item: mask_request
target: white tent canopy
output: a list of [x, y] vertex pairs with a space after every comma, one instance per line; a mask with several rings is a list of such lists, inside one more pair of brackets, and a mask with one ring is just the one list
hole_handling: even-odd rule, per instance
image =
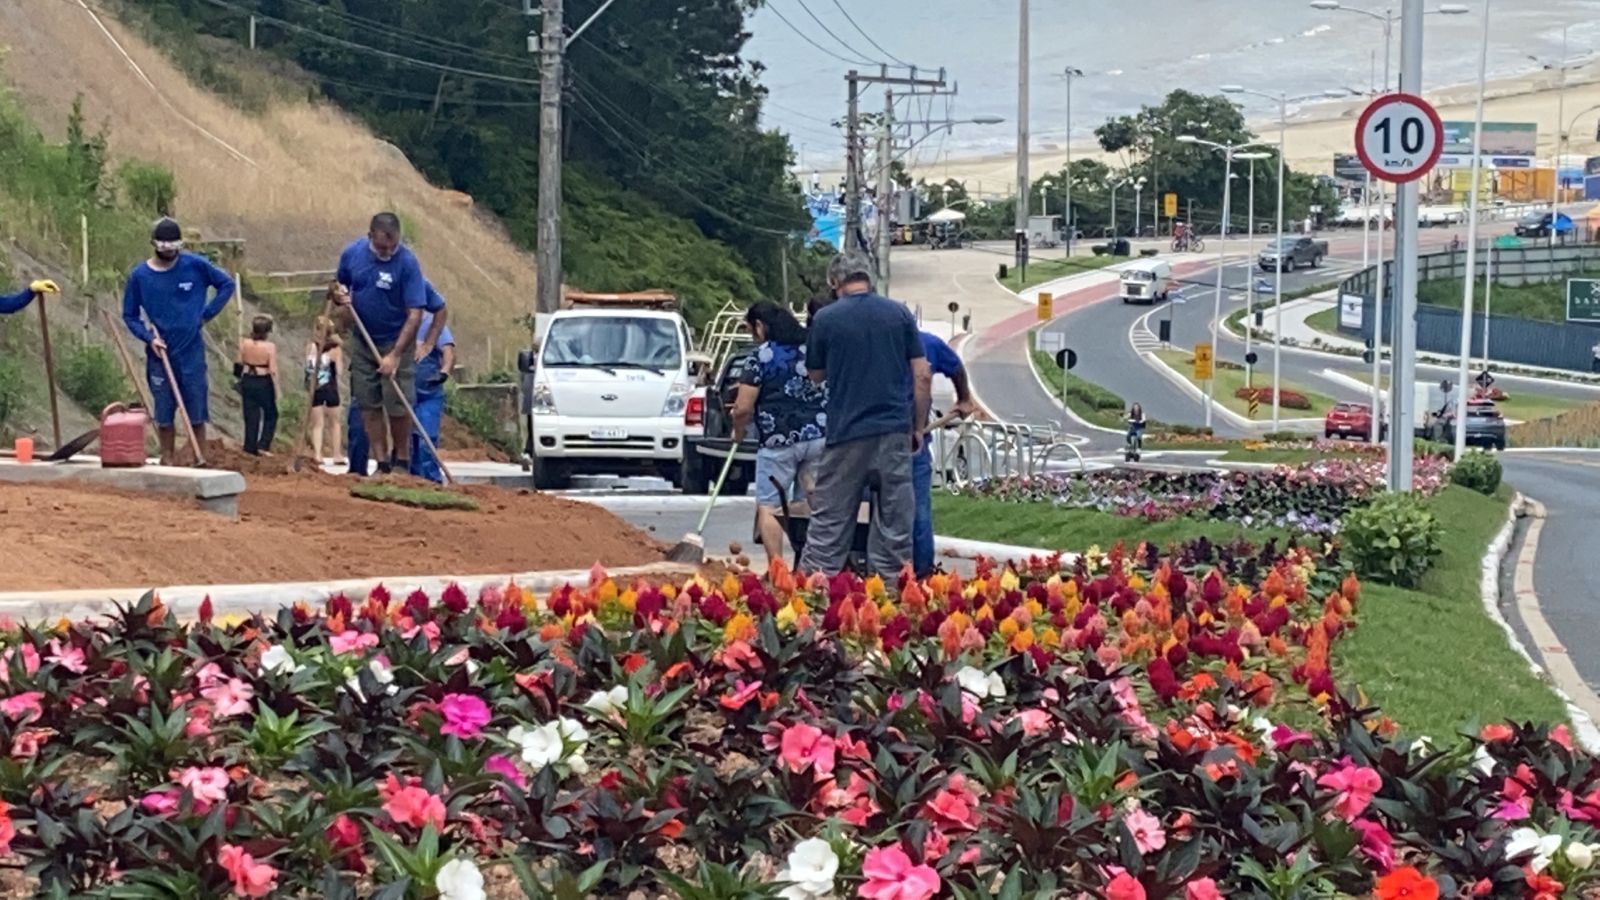
[[966, 219], [965, 214], [957, 210], [949, 208], [945, 208], [933, 213], [927, 217], [926, 222], [934, 224], [961, 222]]

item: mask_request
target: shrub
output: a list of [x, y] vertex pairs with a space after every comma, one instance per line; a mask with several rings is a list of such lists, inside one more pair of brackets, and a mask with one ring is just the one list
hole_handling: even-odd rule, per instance
[[0, 355], [0, 430], [11, 426], [16, 415], [22, 408], [28, 383], [27, 378], [20, 364], [12, 355]]
[[1480, 450], [1474, 450], [1466, 453], [1451, 469], [1450, 478], [1453, 483], [1486, 495], [1493, 495], [1500, 485], [1502, 474], [1502, 465], [1495, 456]]
[[[1306, 396], [1294, 391], [1280, 389], [1279, 394], [1280, 400], [1279, 405], [1283, 408], [1298, 410], [1310, 410], [1313, 406]], [[1272, 399], [1272, 390], [1268, 387], [1240, 387], [1235, 392], [1235, 396], [1239, 399], [1249, 399], [1253, 393], [1258, 397], [1262, 404], [1270, 404]]]
[[111, 351], [99, 345], [87, 344], [76, 348], [68, 355], [58, 376], [61, 389], [87, 411], [97, 415], [109, 404], [126, 399], [130, 396], [129, 386], [119, 363]]
[[174, 210], [177, 191], [174, 175], [171, 171], [159, 165], [137, 161], [129, 161], [120, 168], [119, 174], [127, 199], [132, 206], [154, 217], [172, 215]]
[[1345, 514], [1341, 545], [1343, 556], [1353, 564], [1362, 576], [1405, 587], [1414, 587], [1441, 551], [1440, 538], [1441, 527], [1436, 517], [1423, 506], [1419, 498], [1409, 493], [1386, 493], [1365, 507], [1353, 510]]

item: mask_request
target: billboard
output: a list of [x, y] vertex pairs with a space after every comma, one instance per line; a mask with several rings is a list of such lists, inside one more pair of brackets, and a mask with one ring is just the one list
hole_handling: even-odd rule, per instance
[[1444, 147], [1438, 166], [1442, 168], [1465, 168], [1470, 166], [1474, 155], [1480, 156], [1482, 166], [1498, 169], [1532, 169], [1536, 153], [1538, 125], [1530, 123], [1483, 122], [1482, 148], [1474, 148], [1474, 123], [1470, 121], [1444, 121]]

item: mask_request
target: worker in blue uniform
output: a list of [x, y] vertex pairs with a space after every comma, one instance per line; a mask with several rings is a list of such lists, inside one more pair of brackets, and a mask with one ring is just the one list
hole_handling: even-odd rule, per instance
[[[430, 283], [425, 283], [426, 298], [423, 321], [419, 323], [416, 349], [415, 384], [418, 402], [414, 407], [419, 419], [429, 428], [429, 437], [437, 447], [443, 404], [443, 385], [454, 362], [454, 341], [447, 328], [448, 313], [444, 299]], [[349, 472], [363, 477], [368, 475], [370, 448], [360, 409], [352, 403], [347, 420]], [[426, 450], [417, 436], [412, 433], [409, 447], [410, 473], [437, 481], [442, 480], [439, 464]], [[424, 413], [424, 392], [437, 394], [437, 407], [430, 411], [432, 422]], [[381, 465], [379, 474], [388, 474]]]
[[52, 280], [43, 279], [33, 281], [28, 287], [13, 295], [0, 295], [0, 314], [9, 314], [18, 312], [27, 307], [36, 296], [41, 297], [46, 294], [59, 293], [59, 287]]
[[[177, 403], [180, 394], [196, 440], [203, 448], [209, 416], [207, 372], [202, 327], [225, 309], [237, 290], [232, 278], [204, 257], [184, 250], [182, 230], [176, 221], [163, 217], [152, 228], [153, 255], [128, 272], [122, 306], [123, 321], [132, 335], [146, 344], [146, 376], [149, 383], [162, 464], [173, 462]], [[177, 384], [170, 384], [161, 360], [165, 355]]]

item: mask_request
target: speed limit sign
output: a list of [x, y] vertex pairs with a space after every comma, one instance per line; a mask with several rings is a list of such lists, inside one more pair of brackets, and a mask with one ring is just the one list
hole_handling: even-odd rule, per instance
[[1443, 149], [1443, 124], [1436, 110], [1424, 98], [1402, 93], [1393, 93], [1379, 98], [1367, 107], [1359, 119], [1355, 138], [1357, 153], [1364, 167], [1376, 178], [1395, 183], [1403, 183], [1421, 178], [1435, 166]]

